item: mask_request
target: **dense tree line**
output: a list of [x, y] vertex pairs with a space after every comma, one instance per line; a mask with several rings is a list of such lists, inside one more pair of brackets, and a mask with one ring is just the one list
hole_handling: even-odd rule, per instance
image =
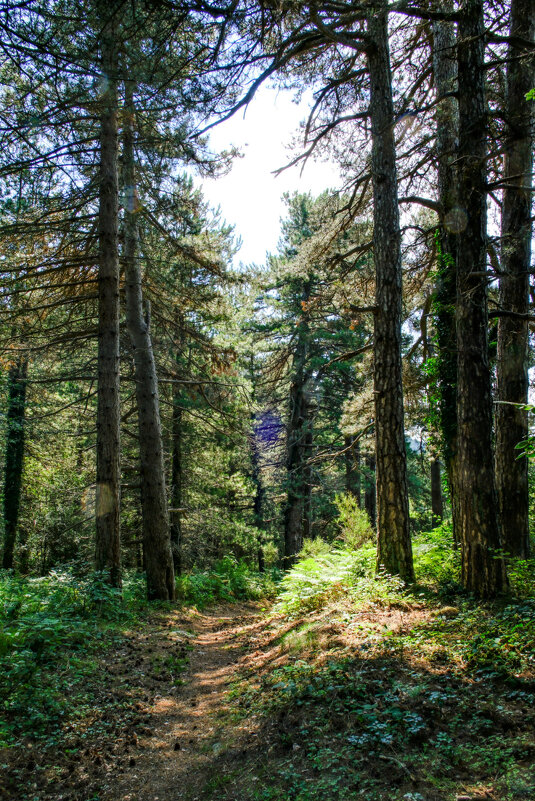
[[[281, 4], [179, 2], [88, 2], [2, 3], [0, 155], [2, 259], [4, 567], [44, 572], [62, 559], [90, 560], [119, 588], [123, 565], [146, 570], [148, 598], [174, 599], [174, 572], [233, 554], [263, 568], [267, 560], [290, 566], [308, 536], [335, 537], [336, 499], [344, 491], [369, 512], [377, 534], [377, 568], [414, 581], [410, 531], [428, 511], [427, 526], [451, 517], [453, 547], [460, 548], [463, 586], [478, 596], [491, 597], [507, 589], [506, 558], [529, 554], [529, 463], [515, 446], [527, 439], [532, 207], [533, 106], [535, 13], [529, 0]], [[229, 166], [233, 153], [211, 154], [207, 131], [253, 100], [256, 89], [268, 78], [298, 92], [310, 87], [314, 99], [293, 164], [326, 154], [337, 161], [344, 179], [343, 191], [290, 196], [279, 249], [263, 267], [232, 271], [233, 232], [209, 209], [185, 171], [215, 174]], [[442, 510], [440, 462], [447, 478], [447, 513]], [[53, 474], [59, 460], [67, 472], [60, 488]]]

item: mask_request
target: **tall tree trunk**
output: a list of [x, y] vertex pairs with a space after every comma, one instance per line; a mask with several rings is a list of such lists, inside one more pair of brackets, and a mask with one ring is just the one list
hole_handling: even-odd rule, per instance
[[133, 85], [129, 80], [126, 84], [123, 163], [126, 194], [124, 259], [126, 298], [126, 319], [133, 352], [138, 420], [143, 538], [147, 580], [147, 593], [149, 600], [173, 600], [175, 596], [174, 570], [171, 546], [159, 404], [157, 375], [150, 333], [150, 321], [148, 309], [144, 309], [138, 248], [136, 180], [135, 176], [133, 123], [134, 117]]
[[[440, 425], [444, 460], [452, 507], [453, 542], [458, 544], [459, 514], [457, 479], [457, 411], [456, 404], [457, 382], [457, 351], [455, 314], [456, 294], [456, 261], [458, 228], [463, 219], [457, 197], [457, 143], [459, 131], [459, 114], [457, 92], [457, 71], [455, 27], [453, 23], [439, 21], [433, 23], [433, 67], [436, 92], [439, 100], [436, 113], [436, 150], [438, 162], [438, 196], [441, 212], [438, 246], [438, 277], [434, 299], [438, 365], [437, 378], [439, 397]], [[447, 2], [445, 10], [453, 10], [453, 3]]]
[[[500, 305], [502, 309], [523, 315], [528, 313], [532, 225], [531, 221], [533, 140], [532, 136], [533, 104], [525, 100], [525, 95], [535, 84], [533, 55], [509, 45], [505, 116], [507, 128], [505, 147], [504, 177], [505, 183], [502, 210], [502, 244], [500, 290]], [[513, 555], [525, 557], [529, 554], [529, 502], [527, 457], [519, 458], [515, 446], [528, 437], [527, 412], [509, 404], [526, 404], [528, 400], [528, 323], [518, 317], [501, 317], [498, 324], [497, 368], [496, 452], [496, 471], [500, 518], [505, 550]], [[510, 35], [534, 42], [535, 12], [532, 0], [512, 0]]]
[[430, 466], [431, 486], [432, 527], [439, 526], [443, 518], [443, 501], [441, 476], [440, 461], [436, 458], [432, 458]]
[[[182, 554], [182, 540], [183, 536], [182, 525], [182, 510], [184, 498], [183, 463], [183, 448], [184, 428], [183, 405], [184, 401], [179, 383], [172, 383], [172, 429], [171, 436], [172, 444], [171, 467], [171, 478], [170, 497], [172, 510], [170, 520], [170, 533], [175, 575], [180, 575], [183, 569]], [[175, 320], [178, 331], [179, 341], [178, 349], [175, 355], [175, 362], [180, 373], [184, 351], [185, 340], [184, 327], [184, 317], [178, 308], [175, 313]]]
[[368, 454], [365, 459], [366, 465], [365, 493], [364, 496], [364, 507], [368, 515], [372, 527], [375, 528], [377, 523], [376, 502], [376, 482], [375, 473], [376, 463], [374, 454]]
[[170, 530], [171, 536], [171, 544], [175, 574], [179, 575], [182, 571], [182, 512], [183, 496], [183, 456], [182, 452], [183, 428], [182, 398], [180, 394], [179, 385], [173, 383], [172, 437], [171, 484], [171, 526]]
[[100, 167], [98, 224], [99, 242], [99, 262], [98, 285], [99, 304], [98, 323], [97, 461], [96, 516], [96, 569], [105, 572], [110, 583], [114, 586], [121, 587], [120, 518], [120, 412], [119, 379], [119, 273], [118, 246], [118, 179], [117, 172], [118, 150], [117, 123], [117, 50], [115, 21], [106, 8], [102, 11], [103, 26], [101, 40], [102, 72], [107, 85], [102, 101], [100, 125]]
[[352, 495], [355, 499], [359, 508], [361, 507], [361, 481], [360, 464], [361, 458], [359, 442], [353, 443], [353, 438], [350, 436], [344, 436], [344, 443], [345, 471], [345, 490], [348, 495]]
[[374, 373], [378, 538], [377, 565], [392, 574], [398, 574], [406, 581], [414, 580], [411, 540], [410, 536], [403, 407], [401, 347], [402, 277], [392, 91], [388, 36], [388, 15], [386, 2], [380, 2], [368, 20], [368, 33], [371, 41], [368, 51], [368, 65], [370, 77], [370, 108], [372, 141], [373, 220], [374, 224], [373, 243], [376, 281], [376, 307], [374, 334]]
[[465, 213], [464, 228], [458, 233], [457, 264], [458, 427], [458, 479], [462, 581], [466, 589], [481, 597], [492, 597], [504, 589], [506, 582], [504, 561], [497, 556], [501, 546], [492, 449], [492, 409], [491, 382], [488, 355], [488, 324], [486, 262], [486, 123], [483, 0], [470, 0], [464, 5], [459, 25], [458, 50], [458, 89], [460, 118], [459, 139], [459, 204]]
[[[285, 556], [284, 563], [286, 567], [291, 566], [302, 547], [303, 539], [303, 508], [304, 504], [303, 487], [303, 426], [304, 422], [303, 365], [300, 365], [290, 387], [290, 415], [287, 430], [287, 456], [286, 461], [288, 488], [286, 506], [284, 516], [284, 538]], [[300, 353], [297, 358], [302, 358]]]
[[[255, 490], [253, 502], [253, 509], [254, 523], [259, 532], [262, 532], [264, 528], [263, 507], [265, 492], [263, 484], [260, 466], [260, 454], [257, 437], [255, 429], [255, 414], [251, 416], [252, 431], [250, 440], [251, 444], [251, 452], [252, 478]], [[259, 534], [257, 550], [257, 564], [259, 572], [264, 572], [265, 568], [262, 534]]]
[[[290, 568], [303, 545], [304, 489], [304, 460], [307, 417], [307, 401], [305, 395], [305, 386], [307, 378], [308, 339], [309, 333], [308, 319], [304, 314], [298, 325], [296, 348], [294, 355], [289, 396], [289, 418], [287, 428], [286, 464], [288, 489], [286, 506], [284, 512], [284, 565]], [[310, 294], [310, 282], [306, 281], [303, 287], [302, 299], [303, 305], [308, 302]]]
[[313, 448], [313, 409], [310, 402], [306, 402], [305, 426], [303, 448], [303, 539], [309, 539], [312, 535], [312, 525], [313, 521], [312, 512], [312, 488], [313, 478], [312, 461], [311, 463]]
[[8, 402], [6, 420], [6, 440], [5, 463], [4, 492], [4, 524], [3, 569], [13, 569], [14, 551], [15, 547], [20, 503], [24, 451], [27, 374], [28, 362], [26, 356], [20, 356], [10, 368], [8, 376]]

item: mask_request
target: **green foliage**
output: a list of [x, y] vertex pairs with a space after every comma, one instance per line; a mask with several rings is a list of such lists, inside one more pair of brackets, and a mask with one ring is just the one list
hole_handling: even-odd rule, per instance
[[532, 557], [524, 559], [519, 557], [508, 560], [508, 574], [510, 585], [511, 593], [515, 598], [531, 599], [535, 597], [535, 557]]
[[251, 570], [245, 562], [239, 561], [232, 557], [227, 556], [217, 562], [210, 570], [202, 571], [194, 571], [177, 578], [177, 598], [187, 603], [203, 608], [214, 602], [221, 601], [233, 602], [238, 600], [257, 599], [273, 596], [276, 591], [276, 582], [279, 574], [275, 569], [264, 573], [259, 573]]
[[533, 773], [525, 768], [533, 747], [529, 721], [522, 727], [517, 705], [533, 703], [533, 693], [494, 685], [490, 695], [487, 686], [452, 671], [439, 673], [409, 659], [389, 659], [381, 645], [376, 649], [368, 649], [344, 658], [330, 656], [326, 662], [315, 663], [300, 659], [264, 674], [259, 684], [243, 693], [234, 692], [234, 702], [249, 715], [253, 712], [278, 720], [272, 736], [277, 740], [279, 760], [271, 760], [259, 790], [245, 797], [268, 801], [282, 797], [305, 801], [348, 801], [362, 795], [378, 801], [454, 797], [467, 771], [472, 783], [498, 782], [503, 799], [531, 800], [534, 787]]
[[338, 513], [338, 523], [340, 530], [340, 538], [348, 548], [352, 548], [356, 549], [373, 540], [375, 535], [371, 526], [367, 512], [359, 507], [356, 499], [353, 495], [346, 493], [335, 495], [335, 503]]
[[[527, 439], [520, 442], [515, 446], [519, 451], [518, 458], [526, 457], [531, 458], [535, 457], [535, 434], [530, 434]], [[530, 404], [526, 405], [518, 404], [510, 404], [517, 406], [530, 414], [535, 410], [535, 406]]]
[[[338, 596], [348, 596], [353, 603], [377, 603], [387, 605], [405, 605], [410, 597], [401, 580], [382, 571], [376, 572], [376, 557], [375, 546], [369, 541], [357, 550], [346, 545], [329, 545], [319, 538], [305, 544], [298, 563], [282, 578], [276, 609], [287, 614], [298, 615], [321, 607]], [[445, 523], [432, 531], [419, 534], [414, 538], [413, 547], [416, 573], [419, 585], [448, 594], [459, 589], [459, 555], [451, 546], [451, 525]], [[339, 519], [347, 521], [345, 510]], [[363, 516], [358, 515], [359, 524], [363, 522]]]
[[317, 539], [309, 549], [310, 556], [304, 552], [298, 562], [282, 579], [275, 610], [294, 616], [322, 608], [325, 604], [339, 596], [350, 595], [354, 600], [375, 602], [394, 603], [398, 602], [403, 586], [399, 579], [381, 572], [375, 575], [376, 548], [371, 544], [364, 546], [357, 550], [334, 546], [327, 546]]
[[97, 573], [77, 574], [73, 568], [66, 568], [37, 579], [25, 579], [4, 571], [0, 573], [0, 695], [2, 699], [0, 727], [0, 741], [7, 745], [22, 735], [42, 736], [54, 730], [67, 714], [76, 714], [76, 710], [87, 698], [87, 680], [96, 668], [90, 655], [106, 642], [107, 633], [113, 622], [133, 619], [133, 608], [142, 604], [143, 591], [138, 581], [126, 581], [125, 589], [128, 605], [123, 604], [119, 592], [106, 584], [102, 575]]
[[[420, 584], [409, 591], [386, 576], [374, 577], [374, 552], [370, 545], [355, 552], [316, 540], [306, 546], [296, 567], [285, 576], [276, 610], [298, 619], [288, 628], [285, 619], [279, 642], [288, 654], [286, 663], [236, 684], [232, 696], [237, 716], [256, 714], [277, 723], [263, 730], [273, 732], [272, 757], [258, 773], [259, 782], [246, 798], [269, 801], [283, 797], [301, 801], [349, 801], [361, 795], [376, 801], [421, 801], [426, 798], [453, 798], [467, 788], [466, 777], [474, 788], [493, 786], [496, 796], [504, 801], [532, 801], [535, 785], [531, 764], [533, 755], [533, 655], [535, 651], [534, 569], [529, 560], [511, 560], [512, 590], [522, 585], [522, 594], [493, 604], [477, 605], [458, 585], [459, 557], [452, 547], [450, 525], [444, 525], [414, 538], [415, 568]], [[396, 612], [387, 612], [389, 625], [381, 625], [385, 612], [380, 607], [400, 604], [411, 613], [396, 627]], [[444, 594], [455, 598], [455, 606], [445, 606], [439, 601]], [[328, 610], [322, 608], [335, 598], [338, 602]], [[305, 616], [323, 609], [324, 615]]]
[[452, 523], [448, 521], [443, 523], [429, 532], [422, 532], [413, 538], [413, 551], [416, 574], [419, 583], [429, 587], [437, 589], [440, 593], [459, 591], [461, 587], [460, 582], [460, 551], [453, 549]]

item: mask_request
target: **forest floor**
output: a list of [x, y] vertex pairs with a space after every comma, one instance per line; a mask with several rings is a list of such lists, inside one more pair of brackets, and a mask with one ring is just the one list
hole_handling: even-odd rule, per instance
[[196, 609], [157, 610], [112, 641], [98, 656], [96, 668], [88, 679], [91, 700], [78, 716], [66, 723], [59, 738], [28, 739], [0, 753], [0, 797], [15, 801], [279, 801], [327, 801], [365, 798], [386, 801], [464, 801], [480, 799], [532, 801], [535, 796], [535, 677], [531, 673], [490, 671], [478, 660], [471, 664], [454, 656], [463, 636], [460, 608], [431, 608], [424, 603], [351, 610], [343, 598], [318, 611], [296, 618], [271, 614], [265, 603], [253, 602], [218, 605], [201, 612]]
[[[28, 737], [16, 747], [0, 751], [3, 775], [0, 779], [0, 797], [32, 801], [44, 799], [91, 801], [143, 801], [196, 798], [213, 773], [213, 762], [226, 747], [228, 738], [218, 716], [224, 711], [228, 685], [243, 660], [246, 643], [260, 625], [259, 604], [249, 603], [218, 605], [204, 614], [195, 609], [156, 613], [114, 642], [99, 659], [97, 668], [90, 679], [91, 702], [79, 721], [72, 721], [65, 728], [60, 739], [34, 741]], [[238, 739], [247, 740], [246, 727], [240, 726]]]

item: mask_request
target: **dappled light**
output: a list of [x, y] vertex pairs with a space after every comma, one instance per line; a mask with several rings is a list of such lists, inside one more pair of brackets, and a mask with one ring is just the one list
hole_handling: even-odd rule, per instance
[[535, 799], [535, 513], [533, 188], [535, 37], [534, 0], [335, 0], [322, 3], [182, 0], [0, 0], [0, 799], [4, 801], [527, 801]]

